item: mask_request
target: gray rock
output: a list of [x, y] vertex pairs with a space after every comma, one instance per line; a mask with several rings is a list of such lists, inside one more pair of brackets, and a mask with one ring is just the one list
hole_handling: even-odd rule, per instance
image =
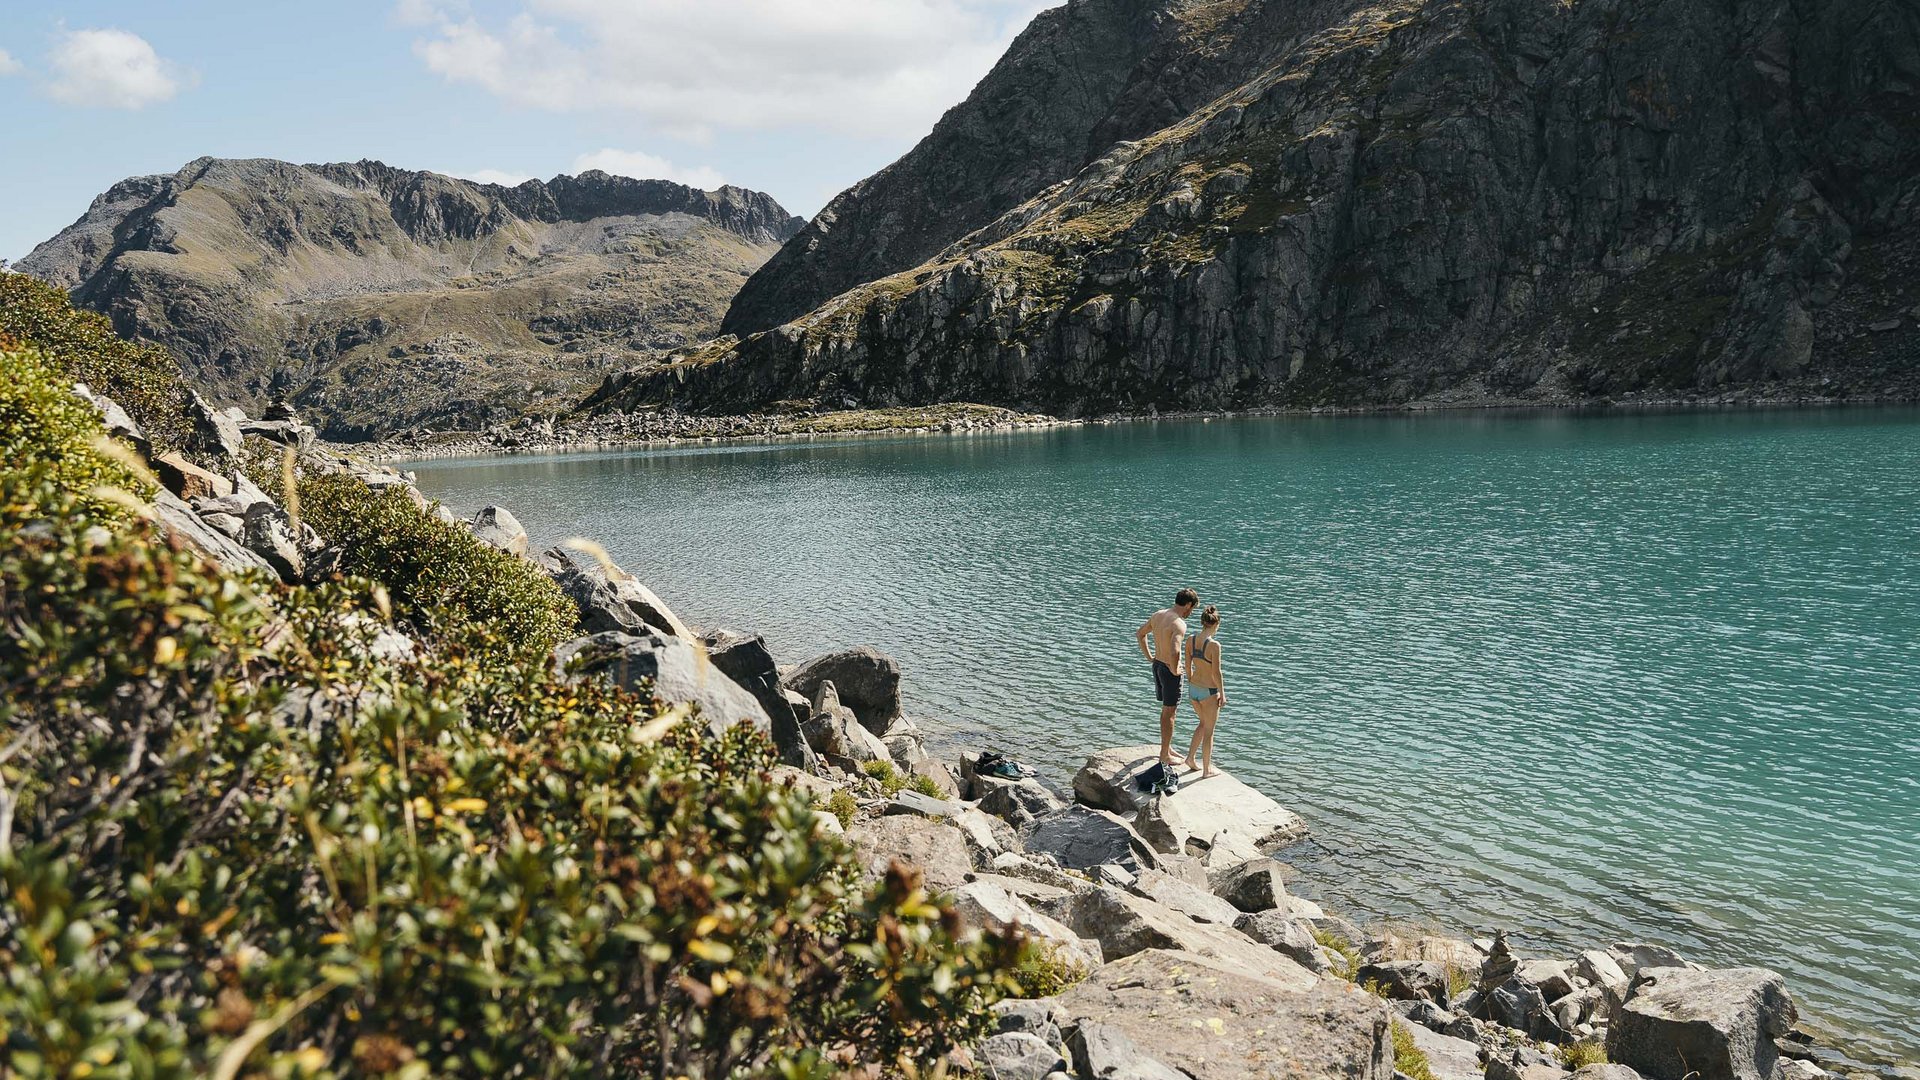
[[1355, 981], [1360, 984], [1377, 983], [1386, 997], [1399, 1000], [1425, 999], [1445, 1009], [1450, 1001], [1446, 966], [1439, 961], [1395, 960], [1364, 964], [1355, 972]]
[[710, 663], [753, 696], [769, 717], [773, 741], [783, 763], [807, 771], [817, 768], [817, 759], [806, 739], [799, 716], [781, 686], [775, 663], [763, 637], [734, 630], [715, 629], [700, 636]]
[[878, 737], [861, 725], [852, 711], [840, 703], [834, 684], [829, 681], [816, 684], [810, 716], [803, 729], [806, 740], [813, 750], [834, 764], [851, 772], [857, 772], [864, 762], [891, 760], [885, 745]]
[[1052, 999], [1007, 999], [993, 1004], [992, 1009], [997, 1019], [997, 1029], [999, 1033], [1020, 1032], [1038, 1037], [1049, 1046], [1062, 1046], [1064, 1042]]
[[1489, 1057], [1484, 1072], [1485, 1080], [1565, 1080], [1570, 1074], [1564, 1069], [1542, 1062], [1528, 1062], [1521, 1060], [1520, 1051], [1506, 1057], [1495, 1055]]
[[1021, 878], [1068, 891], [1076, 891], [1090, 886], [1086, 881], [1063, 872], [1058, 866], [1035, 859], [1025, 852], [1009, 850], [993, 858], [992, 871], [1005, 876]]
[[287, 514], [273, 503], [261, 502], [250, 507], [242, 520], [241, 542], [251, 551], [265, 560], [284, 581], [291, 583], [299, 582], [305, 574], [305, 559]]
[[962, 832], [977, 867], [988, 870], [1001, 855], [1019, 849], [1018, 838], [1011, 826], [999, 819], [983, 813], [976, 809], [956, 802], [952, 819]]
[[[1627, 1066], [1615, 1063], [1602, 1063], [1583, 1066], [1572, 1073], [1573, 1080], [1642, 1080], [1639, 1073]], [[1819, 1076], [1796, 1078], [1789, 1076], [1782, 1080], [1820, 1080]]]
[[1396, 1018], [1395, 1023], [1412, 1038], [1414, 1046], [1426, 1055], [1435, 1080], [1481, 1080], [1483, 1069], [1480, 1061], [1481, 1051], [1477, 1043], [1441, 1034], [1424, 1025]]
[[129, 444], [142, 457], [152, 457], [152, 446], [138, 425], [117, 402], [103, 394], [95, 393], [84, 383], [76, 383], [73, 388], [75, 395], [90, 403], [101, 415], [102, 424], [109, 435]]
[[196, 391], [189, 389], [186, 412], [189, 428], [186, 450], [200, 460], [215, 462], [223, 467], [241, 458], [244, 447], [244, 439], [237, 420], [227, 412], [215, 409]]
[[[1157, 1058], [1175, 1071], [1150, 1075], [1208, 1080], [1295, 1080], [1299, 1078], [1341, 1078], [1345, 1080], [1389, 1080], [1393, 1066], [1388, 1014], [1377, 999], [1341, 985], [1305, 980], [1275, 980], [1211, 958], [1152, 949], [1112, 962], [1059, 996], [1059, 1011], [1079, 1019], [1083, 1033], [1091, 1025], [1120, 1030], [1133, 1045], [1150, 1048]], [[1074, 1055], [1082, 1076], [1099, 1059]]]
[[1209, 886], [1215, 894], [1242, 912], [1258, 912], [1283, 907], [1288, 897], [1283, 878], [1285, 867], [1273, 859], [1262, 857], [1208, 872]]
[[1120, 1027], [1091, 1020], [1079, 1020], [1066, 1039], [1076, 1075], [1084, 1080], [1189, 1080], [1188, 1076], [1143, 1053]]
[[684, 623], [656, 596], [636, 580], [615, 568], [612, 573], [595, 560], [583, 557], [579, 559], [562, 546], [546, 551], [539, 561], [560, 588], [579, 607], [581, 628], [590, 633], [617, 631], [636, 635], [650, 631], [665, 636], [683, 637]]
[[1328, 966], [1307, 924], [1278, 910], [1241, 914], [1234, 924], [1235, 928], [1250, 938], [1278, 951], [1315, 974], [1327, 974]]
[[855, 713], [862, 725], [875, 735], [882, 735], [901, 716], [900, 689], [901, 670], [898, 662], [871, 647], [861, 646], [817, 656], [796, 666], [783, 680], [786, 687], [813, 698], [820, 683], [830, 681], [838, 690], [841, 701]]
[[1491, 990], [1479, 990], [1472, 1014], [1535, 1038], [1561, 1042], [1567, 1034], [1559, 1030], [1538, 987], [1514, 975]]
[[769, 733], [772, 722], [754, 698], [715, 667], [705, 662], [686, 640], [654, 633], [643, 635], [605, 632], [564, 642], [554, 650], [555, 671], [572, 679], [605, 678], [626, 689], [638, 689], [646, 682], [655, 700], [694, 705], [710, 731], [717, 734], [736, 724], [747, 723], [763, 733]]
[[313, 428], [294, 419], [266, 420], [252, 420], [237, 417], [237, 425], [242, 435], [258, 437], [283, 445], [302, 450], [309, 448], [314, 444], [317, 434]]
[[924, 777], [930, 779], [945, 798], [956, 799], [960, 798], [960, 791], [957, 783], [950, 770], [944, 763], [929, 757], [912, 764], [908, 769], [914, 777]]
[[1133, 821], [1134, 828], [1156, 851], [1166, 854], [1185, 854], [1191, 832], [1186, 826], [1177, 797], [1155, 795], [1144, 799]]
[[915, 815], [882, 816], [858, 823], [847, 834], [863, 873], [872, 878], [882, 877], [893, 860], [898, 859], [917, 868], [929, 890], [951, 893], [963, 886], [972, 871], [972, 863], [960, 831], [948, 824]]
[[1642, 967], [1622, 1008], [1609, 1025], [1606, 1050], [1611, 1061], [1630, 1067], [1651, 1080], [1774, 1080], [1779, 1053], [1774, 1040], [1789, 1033], [1798, 1013], [1780, 974], [1761, 968], [1698, 970], [1680, 967]]
[[1584, 950], [1577, 959], [1576, 966], [1579, 974], [1606, 994], [1609, 1004], [1615, 1006], [1623, 1002], [1630, 987], [1630, 980], [1610, 953], [1598, 950]]
[[1190, 855], [1170, 854], [1160, 853], [1155, 857], [1160, 869], [1197, 889], [1211, 890], [1205, 866], [1201, 859]]
[[958, 804], [932, 798], [915, 791], [904, 789], [893, 795], [883, 812], [887, 814], [913, 814], [936, 819], [956, 819], [963, 808]]
[[1516, 975], [1539, 988], [1544, 999], [1550, 1004], [1573, 992], [1574, 987], [1567, 965], [1561, 961], [1548, 959], [1527, 959], [1519, 962]]
[[1411, 1000], [1388, 1000], [1389, 1009], [1404, 1020], [1436, 1032], [1443, 1032], [1460, 1018], [1456, 1015], [1425, 999]]
[[1076, 893], [1060, 921], [1081, 936], [1098, 941], [1108, 962], [1152, 949], [1173, 950], [1212, 958], [1218, 963], [1302, 990], [1314, 984], [1314, 974], [1277, 952], [1224, 925], [1196, 922], [1182, 913], [1150, 900], [1104, 884]]
[[1043, 1039], [1027, 1032], [1002, 1032], [980, 1042], [974, 1051], [976, 1063], [983, 1075], [998, 1080], [1043, 1080], [1058, 1067], [1064, 1067], [1065, 1061], [1059, 1051]]
[[1208, 892], [1156, 869], [1142, 869], [1135, 876], [1130, 891], [1198, 921], [1233, 927], [1242, 913], [1228, 903]]
[[1698, 969], [1699, 965], [1688, 962], [1672, 949], [1665, 946], [1645, 943], [1614, 943], [1607, 951], [1630, 982], [1635, 981], [1641, 969], [1659, 967], [1684, 967]]
[[1083, 971], [1090, 971], [1100, 966], [1104, 959], [1102, 947], [1097, 940], [1085, 938], [1054, 918], [1043, 913], [1019, 896], [995, 882], [977, 877], [954, 890], [954, 905], [971, 927], [1001, 931], [1018, 927], [1053, 951], [1056, 958]]
[[[1306, 825], [1298, 816], [1225, 772], [1205, 781], [1189, 776], [1177, 795], [1179, 821], [1194, 845], [1231, 851], [1236, 862], [1259, 855], [1261, 850], [1305, 834]], [[1078, 801], [1124, 815], [1136, 813], [1153, 797], [1139, 790], [1136, 781], [1141, 773], [1157, 764], [1158, 746], [1144, 745], [1105, 750], [1091, 755], [1073, 779], [1073, 792]], [[1221, 863], [1209, 853], [1209, 867]]]
[[972, 787], [979, 795], [979, 803], [981, 810], [1004, 819], [1015, 826], [1022, 826], [1040, 817], [1061, 810], [1066, 805], [1034, 777], [1015, 780], [992, 777], [975, 776]]
[[1020, 839], [1027, 850], [1052, 854], [1063, 866], [1083, 870], [1109, 863], [1136, 863], [1143, 866], [1154, 866], [1153, 853], [1124, 820], [1114, 814], [1076, 805], [1034, 819], [1020, 829]]
[[220, 531], [211, 527], [198, 516], [189, 504], [165, 489], [155, 492], [152, 502], [154, 521], [164, 533], [203, 552], [225, 569], [232, 572], [255, 571], [277, 576], [279, 572], [263, 558]]
[[527, 532], [510, 511], [497, 505], [488, 505], [477, 512], [468, 524], [474, 536], [484, 543], [513, 555], [524, 556], [528, 554], [529, 540]]

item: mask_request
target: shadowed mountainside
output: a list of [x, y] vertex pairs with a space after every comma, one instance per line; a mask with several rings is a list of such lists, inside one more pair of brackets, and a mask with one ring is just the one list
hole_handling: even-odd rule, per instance
[[903, 160], [841, 196], [747, 284], [727, 321], [750, 334], [651, 359], [606, 383], [586, 404], [600, 410], [663, 402], [729, 412], [791, 399], [874, 405], [963, 399], [1059, 412], [1332, 404], [1543, 402], [1733, 391], [1764, 395], [1914, 395], [1920, 383], [1920, 10], [1891, 0], [1734, 0], [1722, 5], [1614, 0], [1323, 0], [1081, 0], [1041, 16], [977, 90]]

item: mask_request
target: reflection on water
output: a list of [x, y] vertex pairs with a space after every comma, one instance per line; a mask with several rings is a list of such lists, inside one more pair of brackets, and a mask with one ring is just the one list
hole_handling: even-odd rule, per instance
[[1920, 1056], [1920, 580], [1920, 412], [1881, 410], [1612, 415], [1479, 413], [1331, 419], [1280, 418], [420, 464], [422, 488], [463, 511], [494, 501], [511, 507], [540, 542], [591, 535], [695, 622], [763, 631], [786, 660], [845, 643], [876, 643], [904, 660], [911, 708], [959, 743], [990, 739], [1065, 775], [1089, 747], [1153, 738], [1155, 709], [1131, 631], [1182, 584], [1221, 605], [1229, 705], [1219, 725], [1220, 762], [1308, 818], [1315, 837], [1293, 855], [1333, 905], [1365, 916], [1426, 918], [1476, 933], [1504, 926], [1538, 949], [1634, 938], [1664, 941], [1701, 960], [1776, 965], [1817, 1019], [1846, 1026], [1863, 1052]]

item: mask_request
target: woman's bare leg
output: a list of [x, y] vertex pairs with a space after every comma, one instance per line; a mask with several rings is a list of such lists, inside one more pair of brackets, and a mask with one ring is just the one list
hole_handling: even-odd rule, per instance
[[1205, 703], [1199, 729], [1196, 733], [1196, 738], [1201, 742], [1204, 759], [1202, 778], [1210, 778], [1218, 774], [1213, 762], [1213, 736], [1220, 709], [1220, 703], [1217, 695]]
[[1186, 755], [1184, 763], [1187, 767], [1184, 771], [1188, 772], [1197, 771], [1200, 767], [1195, 754], [1202, 743], [1202, 731], [1205, 722], [1202, 703], [1189, 698], [1189, 702], [1193, 707], [1196, 717], [1196, 725], [1193, 738]]

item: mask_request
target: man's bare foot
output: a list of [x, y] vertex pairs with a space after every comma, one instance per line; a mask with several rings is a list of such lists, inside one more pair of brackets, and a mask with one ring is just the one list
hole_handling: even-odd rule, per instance
[[1202, 779], [1213, 778], [1220, 775], [1220, 770], [1210, 770], [1203, 771]]
[[1159, 761], [1166, 766], [1175, 766], [1187, 764], [1186, 759], [1178, 755], [1162, 756]]

